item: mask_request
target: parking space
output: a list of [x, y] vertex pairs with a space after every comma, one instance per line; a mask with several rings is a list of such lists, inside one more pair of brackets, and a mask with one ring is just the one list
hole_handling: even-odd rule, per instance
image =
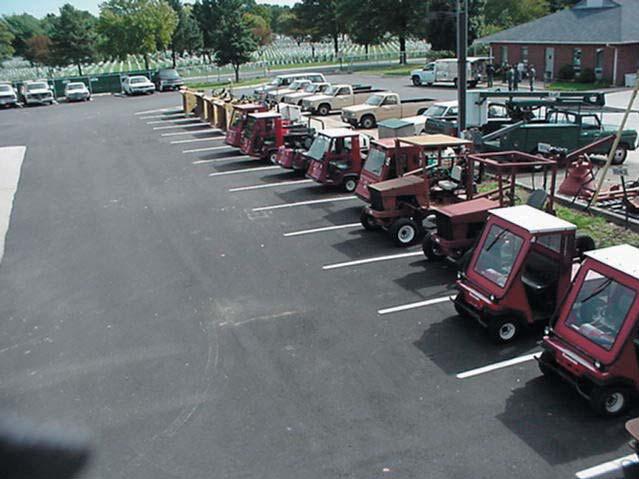
[[[84, 424], [96, 434], [99, 453], [88, 477], [195, 478], [211, 476], [294, 478], [357, 477], [502, 478], [573, 477], [576, 472], [627, 454], [622, 421], [596, 418], [585, 401], [565, 385], [542, 378], [536, 364], [538, 330], [511, 346], [494, 346], [477, 323], [458, 317], [451, 301], [457, 269], [448, 262], [427, 263], [419, 245], [399, 250], [385, 233], [364, 231], [359, 222], [362, 203], [357, 197], [244, 155], [224, 144], [222, 132], [180, 114], [178, 94], [137, 98], [100, 98], [81, 106], [86, 113], [69, 121], [62, 104], [53, 108], [0, 112], [0, 123], [16, 122], [2, 140], [29, 145], [0, 276], [0, 303], [8, 325], [1, 335], [3, 404], [27, 414]], [[42, 136], [26, 126], [38, 119], [51, 127]], [[60, 142], [73, 130], [78, 142]]]

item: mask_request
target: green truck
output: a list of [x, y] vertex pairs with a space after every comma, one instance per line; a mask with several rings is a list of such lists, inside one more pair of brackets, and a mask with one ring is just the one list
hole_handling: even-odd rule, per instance
[[[516, 150], [529, 153], [537, 153], [539, 144], [543, 143], [573, 151], [603, 138], [617, 133], [618, 127], [602, 124], [600, 116], [592, 112], [578, 112], [562, 109], [549, 109], [543, 119], [534, 118], [516, 127], [493, 139], [482, 142], [483, 149], [487, 151], [501, 151]], [[623, 131], [620, 143], [613, 158], [613, 164], [622, 164], [626, 159], [629, 150], [635, 150], [637, 145], [637, 134], [635, 130], [628, 129]], [[592, 151], [595, 154], [609, 154], [609, 145], [602, 145], [599, 150]]]

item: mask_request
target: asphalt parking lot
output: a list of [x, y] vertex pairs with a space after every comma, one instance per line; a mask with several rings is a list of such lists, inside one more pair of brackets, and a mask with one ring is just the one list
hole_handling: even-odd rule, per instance
[[426, 264], [419, 247], [399, 251], [383, 233], [367, 233], [358, 225], [361, 202], [339, 190], [320, 186], [273, 166], [251, 160], [224, 146], [222, 135], [179, 114], [177, 93], [136, 98], [98, 97], [93, 102], [0, 112], [0, 146], [27, 146], [0, 272], [0, 306], [4, 320], [0, 333], [0, 402], [3, 408], [36, 418], [82, 426], [94, 433], [96, 453], [88, 478], [382, 478], [505, 478], [573, 477], [577, 471], [627, 454], [624, 419], [599, 419], [570, 387], [543, 379], [530, 355], [538, 350], [534, 336], [509, 347], [495, 347], [477, 325], [457, 317], [449, 300], [456, 272], [450, 264]]

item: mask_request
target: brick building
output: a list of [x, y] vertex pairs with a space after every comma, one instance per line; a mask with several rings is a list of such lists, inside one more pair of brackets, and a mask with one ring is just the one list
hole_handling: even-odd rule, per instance
[[539, 79], [543, 77], [555, 79], [562, 65], [572, 65], [576, 73], [585, 68], [593, 69], [598, 79], [617, 85], [625, 85], [625, 75], [635, 73], [639, 67], [639, 0], [583, 0], [572, 8], [559, 11], [547, 16], [480, 39], [478, 42], [490, 45], [492, 56], [496, 65], [524, 63], [534, 65]]

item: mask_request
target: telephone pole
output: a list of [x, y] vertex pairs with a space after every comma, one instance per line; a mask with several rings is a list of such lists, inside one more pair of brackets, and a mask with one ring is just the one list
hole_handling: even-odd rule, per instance
[[462, 133], [466, 128], [466, 103], [467, 81], [467, 59], [468, 37], [468, 0], [457, 0], [457, 48], [458, 70], [457, 80], [458, 96], [458, 134], [460, 137]]

